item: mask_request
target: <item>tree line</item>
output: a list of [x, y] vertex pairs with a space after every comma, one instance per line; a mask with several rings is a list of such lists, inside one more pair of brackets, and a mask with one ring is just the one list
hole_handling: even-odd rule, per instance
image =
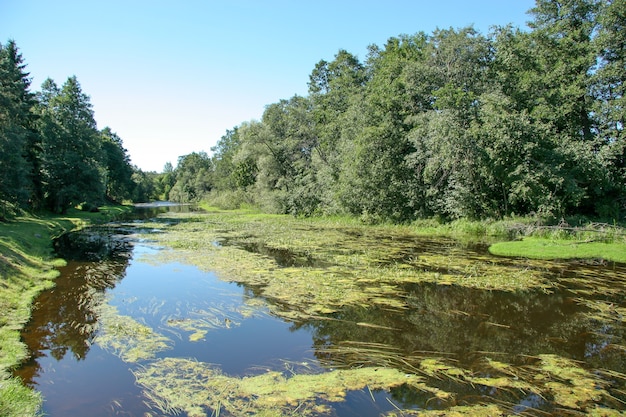
[[492, 28], [487, 36], [470, 27], [391, 37], [384, 46], [371, 45], [363, 63], [352, 53], [340, 49], [332, 61], [320, 60], [310, 72], [307, 97], [295, 96], [267, 105], [261, 120], [244, 122], [226, 132], [211, 151], [180, 156], [176, 168], [167, 163], [162, 173], [146, 172], [131, 167], [120, 139], [108, 129], [96, 131], [90, 104], [73, 77], [60, 89], [49, 79], [37, 95], [28, 94], [28, 81], [14, 43], [2, 48], [1, 101], [0, 200], [40, 205], [59, 211], [71, 204], [105, 198], [143, 200], [156, 198], [184, 202], [206, 199], [228, 208], [250, 203], [267, 211], [307, 216], [349, 214], [371, 221], [410, 221], [420, 217], [483, 218], [533, 214], [556, 217], [575, 214], [623, 221], [626, 211], [626, 156], [624, 80], [626, 73], [626, 0], [537, 0], [526, 31], [510, 25]]
[[348, 51], [340, 50], [331, 61], [320, 60], [311, 71], [307, 97], [296, 96], [268, 105], [260, 121], [245, 122], [227, 132], [213, 149], [212, 158], [200, 155], [181, 157], [182, 161], [199, 157], [204, 167], [183, 169], [186, 184], [175, 191], [192, 199], [209, 190], [209, 198], [224, 202], [255, 204], [271, 211], [301, 215], [349, 214], [373, 221], [409, 221], [419, 217], [484, 218], [520, 215], [564, 216], [573, 214], [624, 220], [626, 209], [626, 156], [624, 79], [626, 75], [626, 0], [538, 0], [530, 12], [529, 30], [508, 26], [492, 28], [487, 36], [470, 27], [391, 37], [384, 46], [371, 45], [364, 63]]
[[89, 97], [82, 90], [76, 76], [71, 76], [60, 88], [51, 78], [43, 82], [40, 92], [32, 94], [26, 66], [15, 42], [11, 40], [0, 46], [0, 219], [6, 219], [22, 208], [37, 210], [45, 209], [62, 214], [72, 206], [80, 206], [84, 209], [91, 209], [107, 201], [118, 202], [146, 197], [139, 194], [137, 184], [133, 178], [137, 169], [131, 165], [129, 157], [120, 137], [109, 128], [98, 130]]

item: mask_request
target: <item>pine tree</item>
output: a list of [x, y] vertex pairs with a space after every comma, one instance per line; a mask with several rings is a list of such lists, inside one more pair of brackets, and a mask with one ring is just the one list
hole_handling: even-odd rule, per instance
[[[29, 161], [27, 157], [27, 144], [33, 133], [31, 129], [33, 121], [33, 114], [31, 110], [35, 102], [34, 96], [29, 90], [30, 84], [23, 60], [14, 41], [10, 41], [4, 46], [0, 44], [0, 205], [24, 205], [30, 197], [32, 189]], [[0, 217], [4, 217], [5, 209], [0, 212]]]

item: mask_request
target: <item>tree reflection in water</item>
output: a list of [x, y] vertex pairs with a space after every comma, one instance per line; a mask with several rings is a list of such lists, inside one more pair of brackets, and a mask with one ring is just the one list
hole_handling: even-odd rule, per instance
[[40, 375], [41, 370], [38, 358], [49, 355], [60, 362], [69, 352], [76, 361], [83, 360], [89, 351], [96, 335], [98, 319], [97, 308], [104, 300], [105, 290], [113, 288], [122, 280], [129, 263], [132, 248], [130, 242], [118, 233], [113, 235], [110, 228], [103, 229], [91, 228], [86, 230], [69, 234], [55, 242], [56, 251], [70, 262], [67, 266], [59, 268], [60, 275], [55, 282], [54, 288], [41, 294], [37, 299], [32, 312], [31, 319], [22, 333], [22, 338], [31, 353], [29, 361], [16, 372], [26, 383], [32, 385], [34, 379]]

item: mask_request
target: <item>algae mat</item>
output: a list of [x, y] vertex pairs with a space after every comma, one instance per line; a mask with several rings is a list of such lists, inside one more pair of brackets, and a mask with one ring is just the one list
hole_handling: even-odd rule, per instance
[[[153, 237], [158, 242], [174, 249], [169, 254], [170, 259], [184, 260], [206, 270], [216, 271], [222, 279], [263, 287], [263, 296], [292, 307], [278, 313], [292, 317], [295, 313], [304, 317], [332, 313], [347, 305], [369, 306], [374, 305], [395, 309], [405, 309], [403, 286], [424, 282], [492, 290], [514, 291], [532, 289], [551, 291], [555, 284], [546, 274], [544, 264], [536, 261], [511, 261], [490, 256], [482, 245], [462, 244], [452, 239], [442, 238], [433, 239], [412, 234], [403, 229], [339, 226], [330, 222], [299, 220], [283, 216], [219, 213], [202, 215], [169, 215], [153, 226], [164, 227], [166, 232]], [[163, 262], [168, 259], [168, 252], [162, 252], [158, 255]]]

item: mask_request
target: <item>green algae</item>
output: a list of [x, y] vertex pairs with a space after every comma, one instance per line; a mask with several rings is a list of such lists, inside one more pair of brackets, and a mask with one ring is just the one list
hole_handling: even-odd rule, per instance
[[[559, 287], [565, 287], [576, 296], [575, 302], [589, 309], [579, 320], [594, 320], [604, 324], [617, 321], [623, 327], [624, 307], [603, 297], [621, 299], [626, 278], [621, 271], [604, 270], [599, 275], [596, 265], [581, 263], [571, 275], [561, 273], [559, 264], [536, 260], [496, 258], [471, 245], [446, 238], [431, 238], [412, 234], [404, 229], [364, 228], [282, 217], [217, 212], [204, 215], [169, 215], [164, 221], [166, 232], [150, 237], [176, 251], [161, 251], [154, 260], [181, 260], [215, 272], [223, 279], [245, 284], [255, 288], [273, 314], [289, 320], [333, 320], [336, 315], [350, 308], [375, 309], [408, 312], [414, 310], [407, 289], [411, 284], [433, 283], [439, 286], [456, 286], [482, 290], [512, 292], [532, 290], [549, 293]], [[416, 377], [415, 389], [424, 391], [444, 406], [445, 410], [401, 410], [400, 415], [511, 415], [519, 409], [540, 414], [545, 411], [517, 405], [527, 396], [534, 396], [545, 409], [561, 409], [571, 414], [619, 415], [624, 396], [624, 382], [609, 383], [606, 372], [555, 354], [494, 360], [485, 352], [479, 364], [461, 364], [442, 354], [410, 355], [390, 346], [344, 341], [316, 350], [320, 357], [331, 355], [334, 359], [325, 364], [346, 371], [363, 368], [390, 369]], [[166, 381], [164, 371], [160, 380], [144, 379], [145, 374], [137, 373], [149, 396], [163, 409], [184, 410], [191, 415], [205, 415], [209, 411], [240, 409], [261, 415], [307, 415], [324, 412], [325, 401], [331, 401], [333, 391], [305, 400], [292, 393], [257, 391], [269, 396], [266, 409], [249, 409], [251, 397], [233, 395], [233, 391], [198, 386], [198, 398], [179, 403], [167, 392], [176, 392], [185, 381]], [[215, 368], [209, 373], [198, 379], [225, 379], [238, 393], [246, 390], [241, 378], [224, 376]], [[281, 372], [269, 371], [254, 382], [280, 386], [292, 382], [280, 382]], [[394, 327], [355, 320], [355, 326], [393, 331]], [[477, 403], [460, 406], [454, 406], [461, 398], [457, 387]], [[200, 339], [207, 333], [190, 321], [191, 336]], [[498, 392], [497, 405], [487, 404], [483, 392]], [[483, 327], [510, 327], [486, 319]], [[446, 314], [470, 314], [465, 312], [446, 309]], [[301, 398], [291, 405], [288, 398]], [[228, 392], [227, 400], [221, 400], [223, 392]], [[211, 390], [220, 391], [209, 398]], [[626, 349], [618, 342], [616, 348]], [[287, 380], [299, 381], [293, 376]]]
[[[207, 333], [212, 330], [235, 327], [240, 325], [239, 316], [236, 312], [228, 313], [228, 309], [213, 307], [207, 307], [209, 308], [196, 310], [191, 313], [191, 317], [181, 318], [169, 318], [166, 322], [168, 326], [190, 333], [189, 337], [189, 341], [196, 342], [204, 340]], [[249, 318], [250, 314], [249, 309], [244, 309], [243, 311]]]
[[[515, 414], [515, 403], [500, 402], [495, 404], [484, 403], [488, 400], [477, 393], [484, 387], [510, 392], [513, 397], [521, 399], [529, 395], [552, 402], [562, 413], [612, 416], [621, 414], [621, 403], [615, 402], [616, 408], [607, 407], [603, 401], [612, 395], [605, 389], [608, 384], [595, 372], [584, 369], [578, 361], [547, 354], [531, 358], [531, 364], [522, 367], [488, 359], [481, 371], [461, 368], [441, 358], [423, 358], [416, 366], [417, 374], [391, 367], [369, 366], [333, 370], [319, 373], [267, 370], [260, 374], [239, 377], [224, 375], [217, 366], [186, 359], [167, 358], [153, 362], [135, 372], [136, 379], [155, 408], [167, 413], [185, 412], [194, 417], [213, 415], [222, 411], [234, 416], [261, 415], [285, 416], [289, 415], [306, 416], [332, 413], [332, 404], [344, 401], [348, 392], [362, 390], [389, 390], [402, 386], [427, 394], [433, 399], [438, 399], [451, 406], [441, 410], [413, 410], [396, 407], [397, 412], [389, 412], [387, 416], [416, 415], [423, 416], [508, 415]], [[437, 387], [448, 385], [446, 381], [465, 385], [475, 390], [478, 403], [459, 406], [456, 394]], [[526, 407], [527, 412], [543, 412]]]
[[495, 405], [476, 405], [472, 406], [455, 406], [445, 410], [402, 410], [398, 412], [392, 412], [385, 414], [388, 417], [404, 417], [408, 416], [431, 417], [502, 417], [510, 415], [510, 413], [506, 412]]
[[175, 251], [161, 251], [157, 256], [162, 261], [173, 259], [193, 264], [203, 269], [217, 272], [222, 279], [263, 288], [263, 296], [280, 304], [294, 307], [272, 311], [277, 314], [285, 314], [292, 318], [295, 312], [306, 318], [333, 313], [347, 306], [379, 306], [395, 309], [406, 309], [403, 287], [408, 284], [424, 282], [492, 290], [517, 291], [531, 288], [548, 291], [554, 286], [546, 277], [544, 268], [538, 263], [523, 261], [516, 263], [495, 258], [484, 252], [448, 238], [429, 238], [398, 229], [342, 227], [331, 222], [309, 221], [282, 216], [263, 216], [256, 214], [211, 212], [207, 214], [168, 214], [161, 219], [167, 232], [149, 236], [160, 244], [172, 247]]
[[120, 315], [115, 307], [104, 303], [97, 308], [100, 330], [94, 341], [104, 349], [118, 356], [125, 362], [135, 362], [153, 359], [157, 353], [169, 349], [171, 344], [169, 339], [157, 333], [150, 327], [140, 323], [128, 316]]
[[136, 372], [137, 381], [145, 390], [146, 396], [152, 399], [156, 407], [165, 412], [186, 412], [189, 416], [198, 417], [216, 414], [223, 410], [234, 416], [265, 415], [285, 416], [290, 415], [304, 416], [317, 415], [330, 412], [330, 403], [344, 401], [347, 393], [351, 391], [367, 389], [372, 390], [384, 390], [404, 385], [412, 386], [418, 389], [429, 389], [422, 382], [420, 377], [389, 368], [371, 367], [330, 371], [316, 374], [297, 374], [289, 375], [276, 371], [268, 371], [261, 374], [241, 377], [234, 377], [223, 374], [218, 368], [209, 364], [184, 359], [166, 358], [143, 368]]

